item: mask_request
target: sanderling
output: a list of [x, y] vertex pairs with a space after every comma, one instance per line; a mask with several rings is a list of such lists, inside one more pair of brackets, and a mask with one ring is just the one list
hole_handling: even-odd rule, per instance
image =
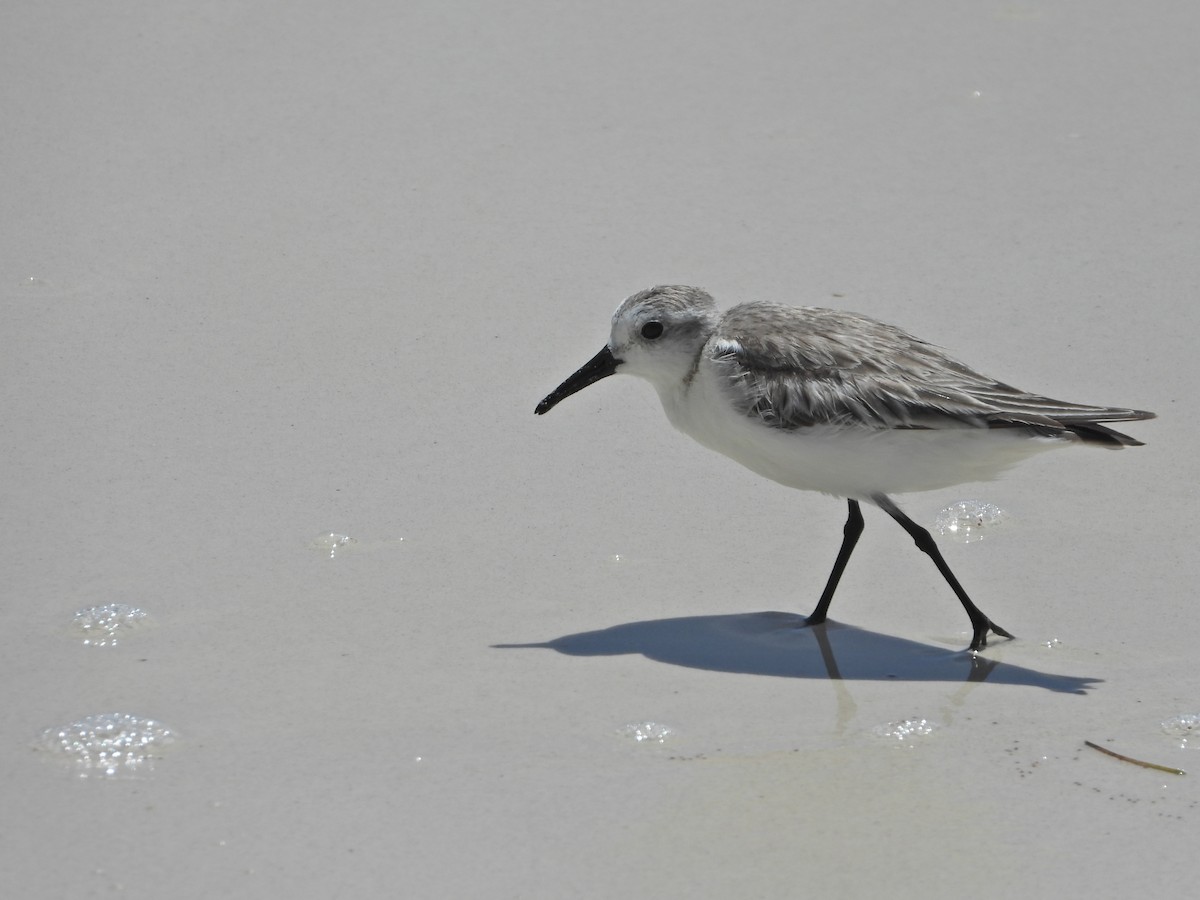
[[864, 526], [859, 501], [871, 502], [896, 520], [935, 564], [971, 617], [973, 652], [986, 646], [988, 632], [1012, 638], [973, 603], [944, 560], [930, 534], [902, 512], [888, 495], [942, 488], [966, 482], [991, 479], [1014, 463], [1045, 450], [1080, 442], [1115, 449], [1142, 443], [1102, 424], [1154, 418], [1153, 412], [1076, 404], [1027, 393], [980, 374], [935, 347], [892, 326], [852, 312], [760, 302], [743, 303], [721, 313], [710, 295], [694, 286], [658, 286], [630, 296], [615, 310], [608, 345], [537, 405], [539, 415], [590, 384], [618, 372], [640, 376], [654, 385], [670, 423], [696, 441], [783, 485], [847, 498], [849, 510], [836, 562], [807, 625], [823, 624], [839, 581]]

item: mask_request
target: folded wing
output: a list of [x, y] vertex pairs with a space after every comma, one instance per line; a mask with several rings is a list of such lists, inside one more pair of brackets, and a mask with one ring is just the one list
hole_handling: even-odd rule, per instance
[[942, 350], [891, 326], [854, 313], [818, 308], [798, 308], [766, 303], [750, 303], [731, 308], [705, 350], [724, 381], [735, 407], [773, 427], [788, 430], [824, 425], [877, 429], [1018, 428], [1052, 436], [1071, 433], [1083, 440], [1114, 447], [1140, 445], [1138, 441], [1101, 424], [1152, 418], [1155, 414], [1138, 410], [1074, 404], [1028, 393], [983, 375], [946, 355]]

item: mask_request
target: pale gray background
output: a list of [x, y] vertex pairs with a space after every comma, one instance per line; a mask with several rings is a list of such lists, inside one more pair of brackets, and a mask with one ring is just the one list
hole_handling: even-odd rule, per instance
[[[1162, 718], [1200, 711], [1196, 655], [1195, 463], [1200, 11], [1193, 2], [759, 3], [129, 2], [8, 4], [0, 14], [0, 294], [4, 545], [0, 861], [12, 897], [253, 897], [955, 897], [1179, 895], [1193, 885], [1200, 757], [1160, 733]], [[983, 684], [966, 683], [966, 617], [930, 564], [874, 509], [832, 615], [864, 631], [830, 629], [844, 681], [829, 682], [809, 633], [771, 627], [811, 608], [835, 554], [845, 505], [764, 482], [671, 432], [648, 385], [614, 378], [536, 420], [533, 404], [604, 343], [611, 309], [629, 292], [669, 280], [703, 285], [725, 303], [754, 298], [844, 306], [905, 326], [1002, 379], [1067, 399], [1156, 409], [1161, 419], [1129, 426], [1149, 446], [1119, 453], [1075, 450], [1037, 459], [1001, 483], [906, 498], [906, 509], [926, 525], [946, 503], [975, 495], [1011, 510], [1015, 526], [978, 545], [944, 544], [947, 557], [983, 608], [1022, 639], [986, 654], [1001, 663]], [[142, 781], [76, 781], [30, 745], [40, 729], [110, 709], [161, 718], [184, 734], [184, 743]], [[145, 606], [157, 625], [110, 651], [83, 647], [67, 628], [75, 609], [111, 601]], [[912, 749], [889, 746], [871, 728], [915, 715], [943, 726]], [[1126, 765], [1082, 747], [1085, 738], [1196, 772], [1180, 779]], [[663, 748], [637, 745], [614, 732], [646, 718], [679, 730]], [[329, 529], [358, 537], [357, 551], [330, 561], [305, 546]], [[1050, 688], [1102, 678], [1085, 696]], [[559, 640], [559, 650], [492, 647]]]

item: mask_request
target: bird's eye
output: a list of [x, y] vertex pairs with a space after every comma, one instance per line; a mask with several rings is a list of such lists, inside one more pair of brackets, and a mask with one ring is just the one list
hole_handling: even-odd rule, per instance
[[656, 321], [652, 321], [645, 324], [641, 329], [641, 335], [648, 340], [654, 340], [661, 336], [664, 330], [662, 323]]

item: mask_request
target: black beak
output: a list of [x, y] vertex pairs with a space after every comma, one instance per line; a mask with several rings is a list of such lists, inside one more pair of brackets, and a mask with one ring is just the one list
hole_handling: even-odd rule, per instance
[[621, 361], [614, 357], [606, 345], [604, 348], [540, 402], [535, 409], [535, 413], [539, 415], [545, 414], [563, 399], [604, 378], [614, 374]]

